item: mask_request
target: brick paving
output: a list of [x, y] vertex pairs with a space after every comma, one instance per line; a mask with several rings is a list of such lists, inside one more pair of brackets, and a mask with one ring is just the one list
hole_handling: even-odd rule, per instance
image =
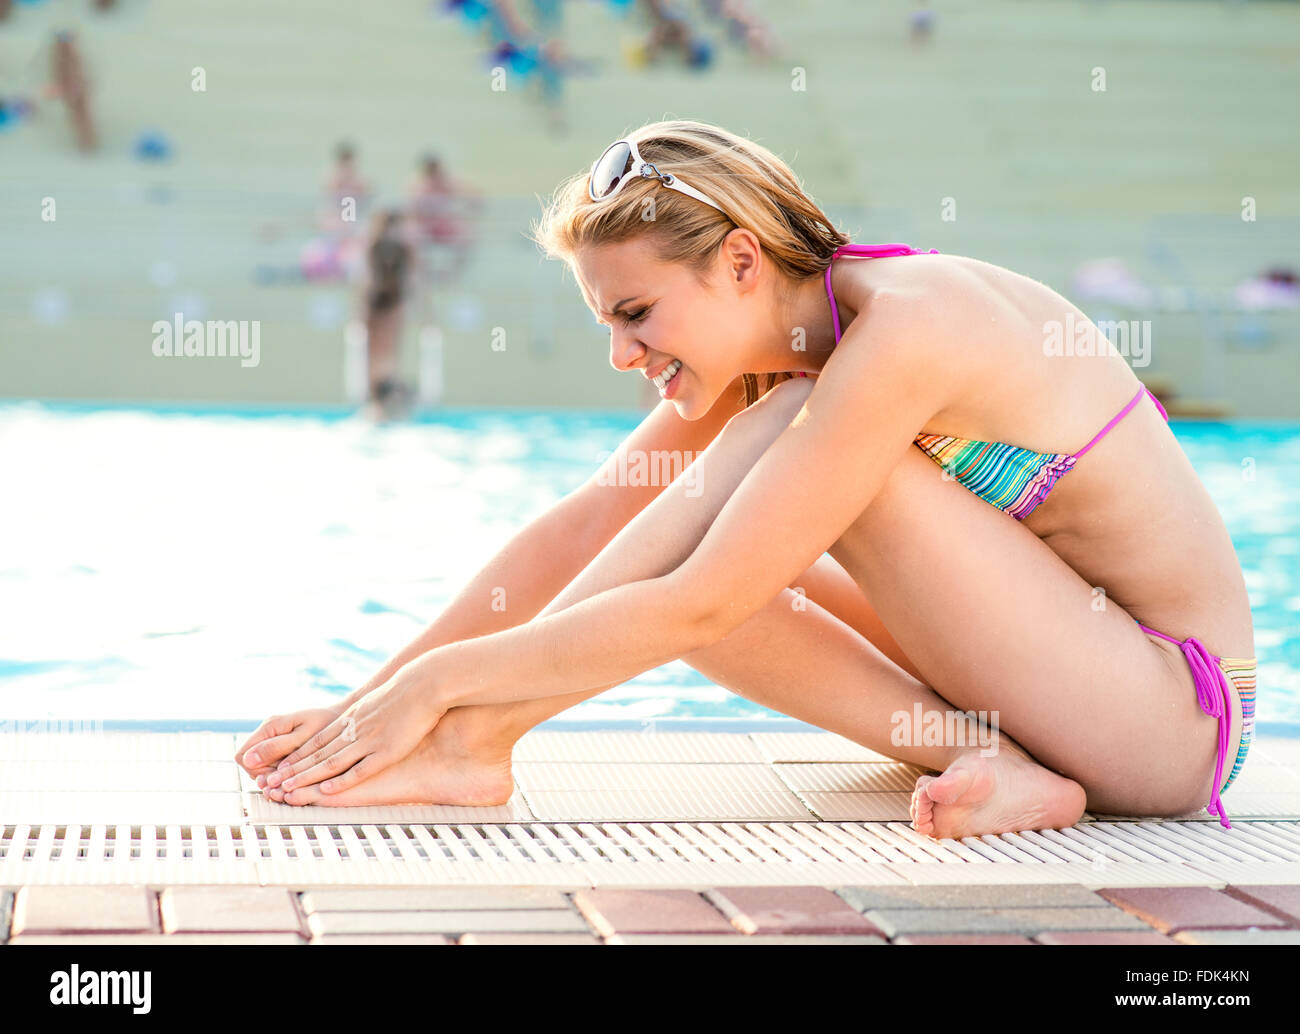
[[0, 942], [15, 944], [169, 944], [652, 945], [659, 944], [882, 945], [1057, 945], [1300, 944], [1300, 919], [1294, 914], [1297, 885], [1227, 885], [1221, 890], [1197, 887], [1086, 888], [1052, 885], [853, 887], [748, 886], [681, 890], [589, 888], [572, 892], [533, 887], [472, 887], [303, 889], [227, 886], [153, 888], [48, 886], [0, 889]]
[[1279, 928], [1288, 925], [1286, 921], [1250, 904], [1211, 888], [1197, 887], [1144, 887], [1100, 891], [1102, 896], [1127, 912], [1135, 919], [1143, 921], [1161, 932], [1171, 934], [1194, 929], [1235, 930], [1257, 928]]

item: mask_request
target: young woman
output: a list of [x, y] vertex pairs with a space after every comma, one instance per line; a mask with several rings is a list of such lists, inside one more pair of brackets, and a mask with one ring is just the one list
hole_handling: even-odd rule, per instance
[[[1155, 404], [1116, 351], [1055, 347], [1062, 326], [1096, 328], [1068, 301], [1038, 281], [973, 258], [918, 252], [906, 246], [850, 247], [777, 156], [712, 125], [677, 120], [643, 126], [558, 190], [534, 236], [574, 272], [588, 307], [611, 328], [610, 363], [653, 380], [664, 400], [609, 462], [663, 450], [705, 451], [669, 488], [611, 487], [598, 476], [515, 536], [423, 634], [336, 708], [270, 718], [236, 755], [272, 799], [294, 804], [501, 803], [511, 794], [510, 746], [536, 722], [650, 668], [680, 657], [723, 687], [938, 774], [919, 777], [912, 798], [913, 828], [936, 838], [1071, 826], [1086, 808], [1110, 814], [1183, 815], [1206, 803], [1228, 825], [1218, 798], [1245, 759], [1253, 719], [1254, 633], [1244, 580], [1225, 525]], [[966, 737], [938, 744], [897, 721], [919, 705], [926, 718], [956, 710], [993, 712], [999, 736], [993, 755]], [[488, 605], [504, 589], [506, 611]]]

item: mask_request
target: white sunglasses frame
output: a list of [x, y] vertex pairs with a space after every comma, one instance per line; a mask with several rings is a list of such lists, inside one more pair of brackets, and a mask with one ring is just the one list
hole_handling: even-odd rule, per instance
[[[634, 141], [626, 138], [615, 141], [605, 148], [591, 166], [588, 178], [588, 194], [590, 199], [597, 202], [607, 201], [617, 195], [629, 181], [639, 176], [643, 178], [656, 179], [664, 186], [678, 191], [715, 208], [725, 216], [730, 218], [722, 207], [701, 192], [683, 182], [677, 176], [660, 172], [655, 165], [644, 160]], [[602, 196], [596, 196], [593, 187], [593, 177], [597, 167], [613, 147], [626, 143], [630, 149], [630, 156], [633, 164], [630, 169], [619, 177], [612, 191]]]

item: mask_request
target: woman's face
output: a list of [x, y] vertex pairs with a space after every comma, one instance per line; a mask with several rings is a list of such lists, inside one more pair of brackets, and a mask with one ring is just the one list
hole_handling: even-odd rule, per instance
[[648, 243], [644, 239], [582, 250], [575, 259], [575, 270], [587, 304], [602, 325], [610, 326], [610, 363], [618, 371], [633, 371], [652, 380], [661, 397], [671, 401], [685, 420], [703, 418], [727, 387], [747, 369], [744, 343], [754, 339], [748, 323], [755, 318], [751, 292], [733, 280], [730, 262], [721, 254], [710, 281], [715, 287], [702, 286], [684, 265], [657, 262]]

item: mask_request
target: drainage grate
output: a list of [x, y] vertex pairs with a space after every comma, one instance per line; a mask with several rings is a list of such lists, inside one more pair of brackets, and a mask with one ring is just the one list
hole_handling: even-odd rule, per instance
[[662, 822], [478, 824], [6, 825], [0, 828], [0, 885], [67, 884], [255, 884], [303, 887], [467, 884], [583, 886], [872, 885], [994, 883], [1078, 883], [1089, 887], [1245, 883], [1300, 883], [1300, 822], [1238, 822], [1230, 832], [1203, 822], [1095, 822], [1071, 828], [936, 842], [920, 836], [905, 823]]

